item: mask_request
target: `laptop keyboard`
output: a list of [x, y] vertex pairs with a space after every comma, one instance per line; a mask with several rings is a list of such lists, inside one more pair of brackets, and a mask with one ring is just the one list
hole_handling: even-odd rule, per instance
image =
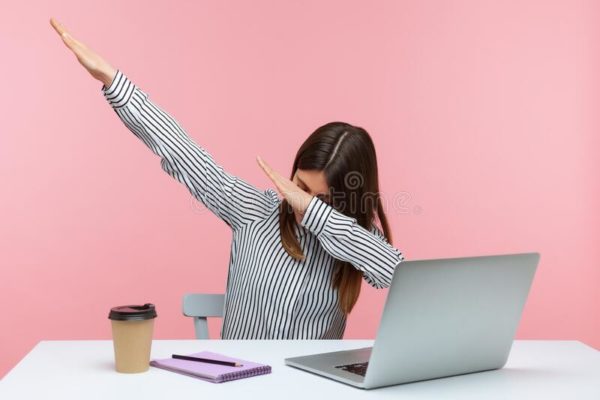
[[339, 368], [343, 370], [363, 376], [365, 376], [368, 365], [368, 362], [361, 362], [363, 363], [358, 363], [343, 365], [335, 366], [335, 368]]

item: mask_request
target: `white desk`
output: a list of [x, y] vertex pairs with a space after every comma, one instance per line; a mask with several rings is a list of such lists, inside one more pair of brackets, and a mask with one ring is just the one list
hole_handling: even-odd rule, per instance
[[370, 346], [373, 340], [274, 341], [168, 340], [153, 340], [152, 358], [167, 358], [173, 353], [189, 353], [208, 350], [272, 365], [272, 374], [216, 384], [152, 367], [144, 374], [122, 374], [114, 371], [112, 342], [108, 340], [89, 341], [42, 341], [0, 381], [0, 399], [104, 399], [173, 399], [295, 399], [309, 400], [332, 399], [470, 399], [557, 399], [600, 400], [600, 352], [578, 341], [515, 341], [507, 364], [503, 369], [388, 387], [367, 391], [330, 380], [284, 365], [284, 357]]

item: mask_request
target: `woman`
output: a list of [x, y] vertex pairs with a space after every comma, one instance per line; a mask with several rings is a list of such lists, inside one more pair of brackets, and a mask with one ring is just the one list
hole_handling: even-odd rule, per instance
[[[71, 36], [59, 23], [51, 19], [51, 24], [67, 46], [92, 76], [102, 82], [102, 93], [126, 127], [160, 157], [162, 169], [187, 187], [193, 196], [232, 228], [233, 236], [221, 335], [222, 339], [342, 339], [347, 317], [357, 300], [363, 279], [375, 288], [389, 287], [395, 266], [404, 259], [402, 253], [391, 245], [391, 236], [379, 195], [376, 155], [372, 140], [364, 129], [341, 122], [333, 122], [320, 127], [302, 144], [293, 163], [291, 179], [286, 179], [258, 157], [257, 161], [284, 198], [280, 200], [276, 192], [270, 189], [261, 191], [239, 178], [229, 174], [216, 164], [209, 153], [193, 141], [175, 119], [158, 106], [120, 70], [114, 68], [91, 49]], [[383, 232], [373, 224], [376, 214], [381, 224]]]

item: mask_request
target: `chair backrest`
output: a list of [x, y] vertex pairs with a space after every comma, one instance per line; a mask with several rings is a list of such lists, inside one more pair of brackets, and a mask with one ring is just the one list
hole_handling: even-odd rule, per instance
[[193, 317], [196, 339], [209, 339], [207, 317], [222, 317], [224, 310], [224, 294], [211, 294], [194, 293], [190, 294], [185, 294], [183, 298], [182, 311], [185, 316]]

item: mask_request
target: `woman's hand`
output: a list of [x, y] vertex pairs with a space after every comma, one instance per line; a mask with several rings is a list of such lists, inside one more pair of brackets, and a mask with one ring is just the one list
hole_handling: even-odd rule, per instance
[[257, 162], [263, 170], [276, 186], [279, 192], [284, 196], [295, 212], [296, 220], [299, 224], [307, 208], [313, 197], [313, 196], [303, 190], [292, 181], [284, 177], [274, 170], [261, 158], [257, 155]]
[[116, 73], [116, 69], [113, 67], [99, 55], [81, 42], [72, 37], [62, 25], [52, 17], [49, 22], [60, 36], [67, 47], [74, 53], [78, 60], [87, 70], [92, 76], [103, 83], [107, 87], [110, 85]]

